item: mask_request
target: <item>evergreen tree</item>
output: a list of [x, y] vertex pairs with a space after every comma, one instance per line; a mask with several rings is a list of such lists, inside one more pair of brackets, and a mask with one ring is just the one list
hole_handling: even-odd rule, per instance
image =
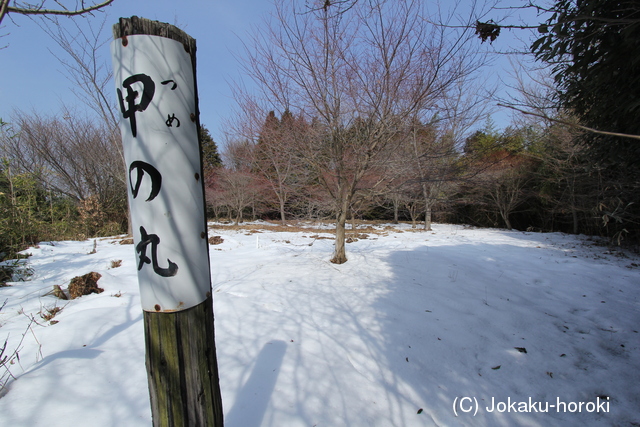
[[[543, 35], [531, 47], [538, 60], [552, 64], [557, 88], [558, 106], [566, 108], [577, 116], [581, 124], [597, 130], [640, 136], [640, 122], [637, 117], [640, 112], [640, 10], [640, 2], [633, 0], [557, 0], [552, 8], [553, 16], [538, 29]], [[607, 234], [618, 242], [624, 237], [640, 241], [640, 209], [637, 202], [640, 196], [640, 144], [636, 139], [587, 132], [579, 137], [588, 149], [591, 172], [602, 178], [601, 190], [593, 195], [594, 216], [601, 218]]]
[[[640, 135], [640, 122], [637, 117], [640, 112], [640, 25], [640, 3], [636, 0], [557, 0], [551, 10], [553, 14], [547, 22], [538, 28], [543, 35], [530, 47], [537, 58], [552, 65], [558, 92], [559, 105], [577, 114], [582, 124], [601, 131]], [[583, 139], [596, 153], [604, 163], [635, 165], [637, 170], [640, 160], [640, 144], [635, 140], [586, 132]]]
[[208, 129], [204, 125], [200, 125], [200, 134], [199, 136], [202, 150], [203, 162], [203, 168], [205, 173], [214, 169], [218, 167], [222, 166], [222, 161], [218, 151], [217, 144], [213, 139]]

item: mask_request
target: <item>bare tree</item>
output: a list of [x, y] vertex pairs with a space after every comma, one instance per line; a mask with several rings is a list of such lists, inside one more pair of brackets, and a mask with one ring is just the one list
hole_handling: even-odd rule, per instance
[[493, 222], [496, 227], [499, 222], [494, 218], [500, 218], [508, 230], [512, 228], [511, 216], [532, 194], [529, 184], [535, 177], [535, 173], [540, 161], [531, 155], [533, 148], [531, 144], [534, 134], [529, 133], [527, 128], [513, 128], [509, 127], [500, 133], [494, 132], [489, 121], [484, 131], [479, 131], [467, 140], [465, 147], [465, 155], [461, 160], [464, 165], [465, 173], [466, 192], [476, 206], [490, 218], [494, 217]]
[[451, 136], [446, 133], [442, 135], [437, 135], [437, 130], [434, 126], [428, 127], [415, 123], [410, 130], [410, 146], [408, 160], [414, 168], [414, 180], [419, 183], [422, 197], [422, 206], [424, 210], [424, 230], [431, 230], [433, 206], [439, 201], [447, 183], [452, 179], [452, 166], [457, 156]]
[[257, 33], [248, 48], [247, 73], [260, 85], [262, 97], [277, 111], [291, 110], [312, 119], [312, 134], [307, 143], [298, 147], [299, 154], [316, 173], [319, 180], [333, 199], [336, 219], [336, 243], [332, 263], [342, 263], [347, 260], [345, 250], [345, 223], [356, 192], [362, 189], [359, 185], [368, 172], [385, 162], [389, 146], [404, 143], [403, 127], [410, 118], [434, 114], [437, 109], [437, 101], [445, 97], [455, 84], [468, 77], [478, 65], [476, 58], [464, 43], [467, 33], [451, 38], [447, 28], [430, 25], [422, 16], [421, 2], [416, 0], [349, 2], [316, 2], [314, 7], [300, 8], [295, 1], [281, 0], [276, 3], [275, 14], [264, 31]]
[[19, 2], [14, 1], [14, 6], [10, 6], [11, 0], [0, 0], [0, 24], [7, 14], [36, 15], [41, 15], [74, 16], [86, 14], [99, 10], [111, 4], [114, 0], [106, 0], [99, 3], [85, 4], [85, 0], [81, 0], [79, 6], [77, 1], [67, 3], [75, 3], [74, 9], [67, 8], [62, 1], [57, 0], [54, 2], [58, 5], [59, 9], [50, 9], [45, 7], [47, 0], [41, 0], [34, 4]]
[[282, 224], [286, 225], [286, 210], [291, 197], [295, 194], [300, 194], [305, 180], [305, 169], [300, 159], [296, 154], [295, 146], [304, 139], [307, 126], [303, 118], [295, 118], [288, 110], [283, 113], [281, 120], [276, 117], [273, 111], [269, 113], [260, 133], [257, 143], [252, 151], [254, 167], [261, 176], [276, 198]]
[[524, 189], [527, 183], [528, 179], [522, 170], [518, 170], [516, 166], [509, 165], [507, 168], [489, 171], [481, 175], [478, 187], [482, 195], [490, 201], [488, 205], [496, 209], [500, 217], [503, 221], [507, 229], [513, 229], [510, 217], [513, 212], [524, 202], [526, 195]]
[[538, 156], [544, 165], [543, 171], [546, 172], [540, 177], [544, 185], [544, 190], [539, 196], [549, 204], [549, 213], [552, 218], [558, 216], [563, 217], [565, 212], [570, 212], [571, 231], [577, 235], [585, 218], [594, 217], [593, 212], [597, 193], [597, 175], [588, 173], [596, 169], [595, 165], [589, 163], [588, 158], [585, 154], [585, 147], [579, 145], [576, 128], [555, 124], [546, 129], [547, 148]]
[[62, 118], [44, 117], [34, 113], [30, 114], [18, 113], [15, 118], [16, 135], [2, 139], [0, 147], [2, 154], [20, 171], [28, 172], [45, 188], [49, 188], [74, 200], [85, 204], [90, 201], [115, 221], [124, 223], [126, 219], [125, 213], [126, 199], [125, 185], [122, 179], [121, 162], [119, 156], [113, 149], [108, 137], [110, 130], [73, 111], [65, 111]]
[[70, 26], [63, 25], [56, 16], [43, 18], [39, 25], [45, 32], [64, 52], [64, 56], [58, 56], [52, 53], [63, 66], [66, 71], [66, 76], [71, 84], [71, 90], [82, 103], [95, 112], [97, 118], [113, 129], [118, 136], [118, 141], [114, 142], [114, 149], [122, 150], [119, 137], [117, 106], [112, 95], [112, 66], [101, 58], [100, 52], [111, 40], [111, 34], [104, 35], [104, 31], [107, 26], [105, 17], [99, 22], [89, 22], [83, 23], [73, 20]]
[[578, 119], [570, 111], [557, 109], [554, 103], [554, 98], [556, 91], [551, 71], [547, 66], [534, 68], [523, 62], [513, 63], [515, 71], [516, 83], [514, 95], [511, 99], [501, 101], [506, 105], [525, 114], [515, 116], [518, 126], [537, 129], [539, 134], [543, 136], [543, 145], [537, 150], [530, 151], [527, 155], [544, 164], [537, 178], [542, 182], [539, 196], [546, 205], [552, 228], [564, 222], [569, 213], [570, 230], [577, 235], [581, 230], [587, 231], [597, 215], [596, 208], [604, 205], [600, 189], [607, 186], [600, 182], [599, 168], [596, 161], [588, 156], [586, 148], [580, 141], [582, 131]]
[[99, 126], [104, 127], [106, 136], [113, 149], [120, 156], [122, 167], [121, 181], [125, 183], [126, 179], [124, 155], [119, 128], [119, 114], [112, 94], [112, 66], [101, 59], [100, 50], [111, 41], [111, 37], [105, 37], [103, 33], [106, 26], [106, 17], [97, 24], [80, 25], [80, 23], [73, 21], [72, 31], [60, 22], [56, 16], [43, 18], [41, 27], [63, 51], [65, 55], [56, 57], [66, 71], [66, 76], [71, 84], [71, 90], [82, 103], [95, 113], [95, 118], [103, 124]]
[[[218, 195], [231, 216], [232, 214], [234, 222], [237, 225], [243, 220], [244, 210], [255, 205], [256, 199], [260, 191], [258, 187], [256, 177], [248, 171], [235, 170], [224, 168], [218, 168], [215, 172], [216, 179], [213, 189], [219, 191]], [[215, 197], [217, 194], [211, 194]], [[215, 199], [211, 201], [215, 203]]]
[[252, 171], [253, 163], [253, 152], [254, 146], [249, 140], [235, 140], [227, 142], [222, 154], [226, 166], [216, 168], [210, 172], [207, 178], [205, 193], [207, 197], [207, 204], [218, 214], [222, 209], [226, 209], [230, 217], [232, 216], [236, 225], [243, 220], [244, 210], [251, 208], [255, 217], [256, 206], [265, 190], [265, 186], [259, 177]]
[[[56, 16], [44, 16], [42, 20], [37, 21], [43, 30], [62, 50], [63, 54], [54, 56], [63, 65], [66, 76], [71, 84], [71, 90], [81, 102], [89, 108], [94, 114], [93, 118], [83, 117], [85, 121], [90, 120], [95, 122], [92, 127], [99, 128], [104, 140], [100, 143], [110, 145], [112, 153], [106, 158], [97, 157], [93, 159], [99, 162], [104, 161], [108, 163], [107, 167], [116, 167], [114, 178], [119, 181], [114, 188], [123, 191], [122, 198], [127, 201], [126, 194], [127, 177], [120, 132], [118, 126], [118, 114], [114, 99], [109, 93], [112, 89], [112, 70], [110, 65], [101, 59], [100, 51], [111, 39], [111, 35], [105, 36], [104, 31], [106, 27], [106, 17], [97, 23], [92, 20], [72, 20], [70, 25], [63, 24]], [[128, 211], [126, 204], [122, 206], [122, 215], [126, 215]], [[119, 159], [119, 165], [109, 163]], [[69, 113], [63, 113], [63, 117], [70, 117]], [[132, 225], [128, 222], [129, 232]]]

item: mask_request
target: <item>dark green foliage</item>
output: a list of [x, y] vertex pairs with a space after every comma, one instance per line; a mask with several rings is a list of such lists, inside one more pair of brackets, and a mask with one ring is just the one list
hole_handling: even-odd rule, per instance
[[3, 252], [5, 257], [14, 256], [16, 252], [22, 249], [28, 244], [34, 243], [34, 236], [38, 234], [43, 213], [43, 192], [32, 178], [25, 174], [13, 174], [9, 165], [5, 160], [2, 165], [0, 184], [0, 252]]
[[[552, 65], [556, 84], [558, 106], [575, 114], [582, 125], [601, 131], [640, 135], [640, 35], [640, 3], [636, 0], [558, 0], [553, 7], [553, 16], [540, 28], [542, 36], [530, 47], [537, 59]], [[625, 236], [635, 240], [640, 239], [640, 143], [635, 139], [586, 132], [578, 138], [587, 148], [586, 176], [590, 179], [597, 176], [598, 186], [592, 186], [591, 202], [591, 215], [600, 219], [606, 234], [617, 240]]]
[[[551, 18], [541, 27], [543, 35], [533, 43], [531, 48], [537, 59], [552, 64], [558, 91], [559, 104], [577, 114], [582, 124], [603, 131], [640, 135], [640, 20], [640, 3], [636, 0], [559, 0], [555, 4]], [[583, 140], [600, 156], [602, 161], [612, 164], [636, 165], [640, 160], [640, 145], [637, 140], [587, 133]]]
[[16, 253], [31, 245], [35, 245], [44, 240], [55, 240], [67, 238], [77, 238], [79, 234], [83, 232], [83, 224], [79, 222], [77, 206], [72, 200], [67, 197], [58, 195], [42, 187], [32, 175], [27, 173], [14, 173], [6, 161], [0, 165], [0, 254], [0, 259], [17, 257]]
[[209, 131], [204, 125], [200, 125], [200, 134], [199, 136], [202, 149], [202, 154], [203, 168], [205, 173], [222, 165], [222, 161], [218, 151], [217, 145], [211, 136]]
[[482, 130], [479, 130], [466, 139], [463, 149], [464, 153], [468, 156], [484, 157], [499, 152], [504, 152], [508, 154], [513, 154], [521, 152], [524, 150], [533, 151], [539, 149], [539, 136], [537, 132], [531, 128], [527, 127], [522, 127], [518, 128], [508, 127], [500, 133], [494, 129], [493, 122], [489, 119]]

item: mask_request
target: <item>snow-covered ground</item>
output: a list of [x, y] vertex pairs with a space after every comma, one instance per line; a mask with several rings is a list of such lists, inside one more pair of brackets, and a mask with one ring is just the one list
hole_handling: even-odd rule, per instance
[[[209, 235], [220, 235], [225, 242], [211, 247], [217, 350], [226, 427], [274, 426], [525, 426], [640, 425], [640, 259], [596, 244], [586, 237], [482, 229], [436, 224], [432, 232], [413, 232], [406, 225], [347, 244], [349, 262], [337, 266], [329, 262], [334, 245], [330, 234], [214, 229]], [[151, 419], [144, 356], [143, 328], [133, 247], [111, 238], [97, 240], [97, 253], [91, 254], [94, 242], [56, 242], [29, 249], [28, 265], [35, 272], [30, 279], [0, 289], [0, 303], [7, 301], [0, 314], [0, 346], [8, 335], [8, 350], [13, 349], [26, 330], [19, 361], [10, 368], [16, 378], [0, 401], [0, 426], [150, 426]], [[55, 284], [66, 288], [71, 278], [93, 271], [103, 274], [98, 284], [106, 291], [65, 302], [47, 294]], [[49, 323], [39, 315], [56, 306], [63, 308]], [[40, 322], [27, 330], [30, 315]], [[113, 268], [112, 260], [122, 260], [122, 266]]]

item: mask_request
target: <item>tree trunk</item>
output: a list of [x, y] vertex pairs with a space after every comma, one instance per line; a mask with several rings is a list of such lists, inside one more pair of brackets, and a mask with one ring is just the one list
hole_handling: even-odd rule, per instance
[[571, 200], [570, 205], [571, 203], [571, 209], [573, 225], [573, 234], [577, 236], [579, 228], [578, 225], [578, 216], [576, 207], [575, 190], [575, 176], [570, 184]]
[[341, 205], [336, 216], [336, 233], [334, 255], [330, 261], [335, 264], [341, 264], [347, 261], [345, 245], [345, 226], [350, 203], [347, 197], [341, 204]]
[[399, 222], [399, 202], [396, 197], [395, 199], [394, 197], [393, 201], [394, 215], [393, 224], [398, 224]]
[[[423, 177], [422, 185], [422, 189], [425, 206], [425, 221], [424, 230], [431, 231], [431, 201], [429, 196], [429, 192], [427, 187], [427, 183], [424, 181]], [[423, 174], [421, 171], [421, 177]]]
[[286, 225], [285, 206], [284, 200], [281, 197], [279, 201], [280, 203], [280, 213], [281, 221], [282, 225]]
[[351, 230], [355, 231], [357, 227], [357, 220], [353, 210], [350, 211], [351, 226]]
[[415, 204], [411, 204], [407, 206], [411, 219], [412, 223], [412, 229], [415, 229], [417, 225], [417, 205]]
[[431, 206], [427, 205], [425, 212], [425, 225], [424, 229], [427, 231], [431, 231], [432, 229], [431, 224], [432, 226], [432, 213]]
[[505, 225], [508, 230], [512, 230], [512, 226], [509, 217], [509, 213], [505, 212], [506, 213], [501, 213], [501, 215], [504, 221]]

